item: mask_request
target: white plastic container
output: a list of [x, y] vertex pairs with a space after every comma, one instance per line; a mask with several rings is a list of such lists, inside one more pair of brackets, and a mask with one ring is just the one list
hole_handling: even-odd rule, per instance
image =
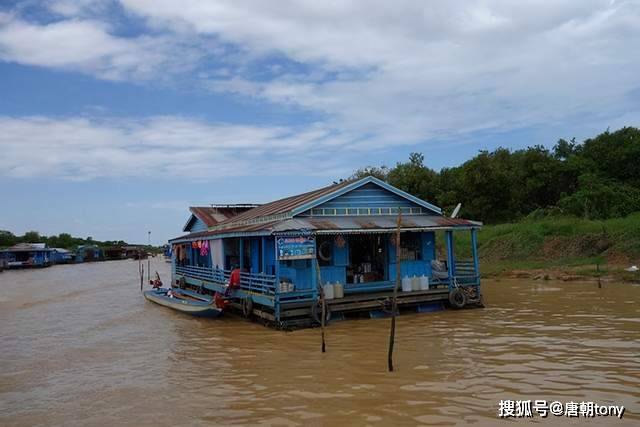
[[343, 298], [344, 296], [344, 287], [339, 281], [335, 283], [333, 287], [334, 289], [334, 298], [338, 299], [339, 298]]
[[279, 289], [280, 293], [285, 293], [289, 292], [289, 283], [285, 281], [281, 281], [279, 285]]
[[402, 279], [401, 283], [402, 291], [405, 292], [410, 292], [412, 289], [412, 282], [410, 277], [406, 276], [403, 278]]
[[419, 279], [420, 285], [420, 290], [428, 290], [429, 288], [429, 277], [423, 274]]
[[323, 285], [324, 298], [327, 299], [334, 299], [335, 295], [334, 294], [334, 285], [330, 283], [328, 283]]
[[420, 289], [420, 278], [414, 275], [411, 280], [412, 286], [412, 290], [415, 291], [419, 291]]

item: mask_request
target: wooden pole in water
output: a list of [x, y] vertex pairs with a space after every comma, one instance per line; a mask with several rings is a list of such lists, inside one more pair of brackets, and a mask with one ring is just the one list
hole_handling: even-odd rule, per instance
[[143, 288], [144, 276], [144, 267], [142, 263], [140, 251], [139, 254], [138, 258], [139, 264], [139, 268], [140, 286], [140, 290], [142, 293]]
[[319, 293], [321, 305], [321, 352], [324, 353], [326, 352], [325, 336], [325, 324], [326, 310], [324, 294], [324, 290], [322, 285], [319, 262], [316, 257], [315, 261], [316, 265], [317, 278], [318, 282], [317, 286], [319, 290]]
[[148, 283], [150, 283], [150, 252], [149, 254], [150, 246], [150, 241], [151, 231], [148, 231], [148, 237], [147, 256], [147, 269]]
[[596, 266], [598, 281], [598, 287], [600, 288], [602, 287], [601, 282], [601, 277], [599, 263], [597, 263]]
[[401, 209], [398, 208], [397, 226], [395, 240], [396, 238], [396, 281], [393, 292], [392, 303], [392, 311], [390, 335], [389, 339], [388, 358], [388, 368], [389, 372], [394, 372], [393, 361], [393, 353], [395, 338], [396, 315], [397, 307], [397, 297], [398, 287], [400, 286], [401, 278], [400, 254], [401, 250], [400, 241], [401, 217]]

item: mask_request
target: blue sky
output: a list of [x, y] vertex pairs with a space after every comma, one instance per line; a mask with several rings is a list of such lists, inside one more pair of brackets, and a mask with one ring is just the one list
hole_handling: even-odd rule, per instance
[[480, 150], [541, 144], [552, 146], [559, 137], [584, 139], [609, 128], [640, 125], [640, 26], [640, 1], [563, 0], [559, 1], [366, 1], [332, 2], [303, 1], [87, 0], [0, 2], [0, 228], [19, 233], [34, 229], [46, 234], [65, 232], [102, 239], [145, 241], [149, 229], [156, 244], [180, 233], [191, 204], [263, 202], [326, 185], [360, 167], [405, 161], [411, 151], [424, 152], [427, 165], [436, 169], [459, 164]]

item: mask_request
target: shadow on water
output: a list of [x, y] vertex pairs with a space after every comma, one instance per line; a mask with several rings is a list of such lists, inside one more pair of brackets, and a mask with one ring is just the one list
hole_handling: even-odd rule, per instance
[[[636, 425], [640, 419], [640, 308], [640, 286], [609, 284], [600, 289], [592, 283], [565, 283], [506, 280], [484, 282], [488, 308], [401, 316], [398, 320], [397, 373], [386, 373], [387, 319], [334, 322], [327, 330], [328, 353], [320, 353], [320, 330], [279, 332], [231, 316], [217, 320], [191, 318], [145, 301], [140, 294], [136, 261], [123, 261], [58, 267], [42, 270], [11, 271], [0, 274], [0, 425], [256, 425], [375, 425], [404, 424], [441, 425], [461, 424], [494, 425], [500, 399], [532, 399], [590, 401], [627, 407], [623, 420], [599, 418], [597, 424]], [[154, 259], [152, 268], [168, 279], [168, 264]], [[546, 419], [551, 426], [564, 420]]]

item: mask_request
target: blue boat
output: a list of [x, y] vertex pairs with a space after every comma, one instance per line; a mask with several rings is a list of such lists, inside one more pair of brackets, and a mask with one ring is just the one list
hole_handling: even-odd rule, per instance
[[[187, 314], [200, 317], [205, 317], [216, 318], [222, 314], [222, 310], [216, 306], [211, 297], [183, 290], [160, 288], [158, 289], [144, 291], [143, 294], [146, 299], [155, 303], [175, 310]], [[174, 296], [169, 296], [169, 291]]]

